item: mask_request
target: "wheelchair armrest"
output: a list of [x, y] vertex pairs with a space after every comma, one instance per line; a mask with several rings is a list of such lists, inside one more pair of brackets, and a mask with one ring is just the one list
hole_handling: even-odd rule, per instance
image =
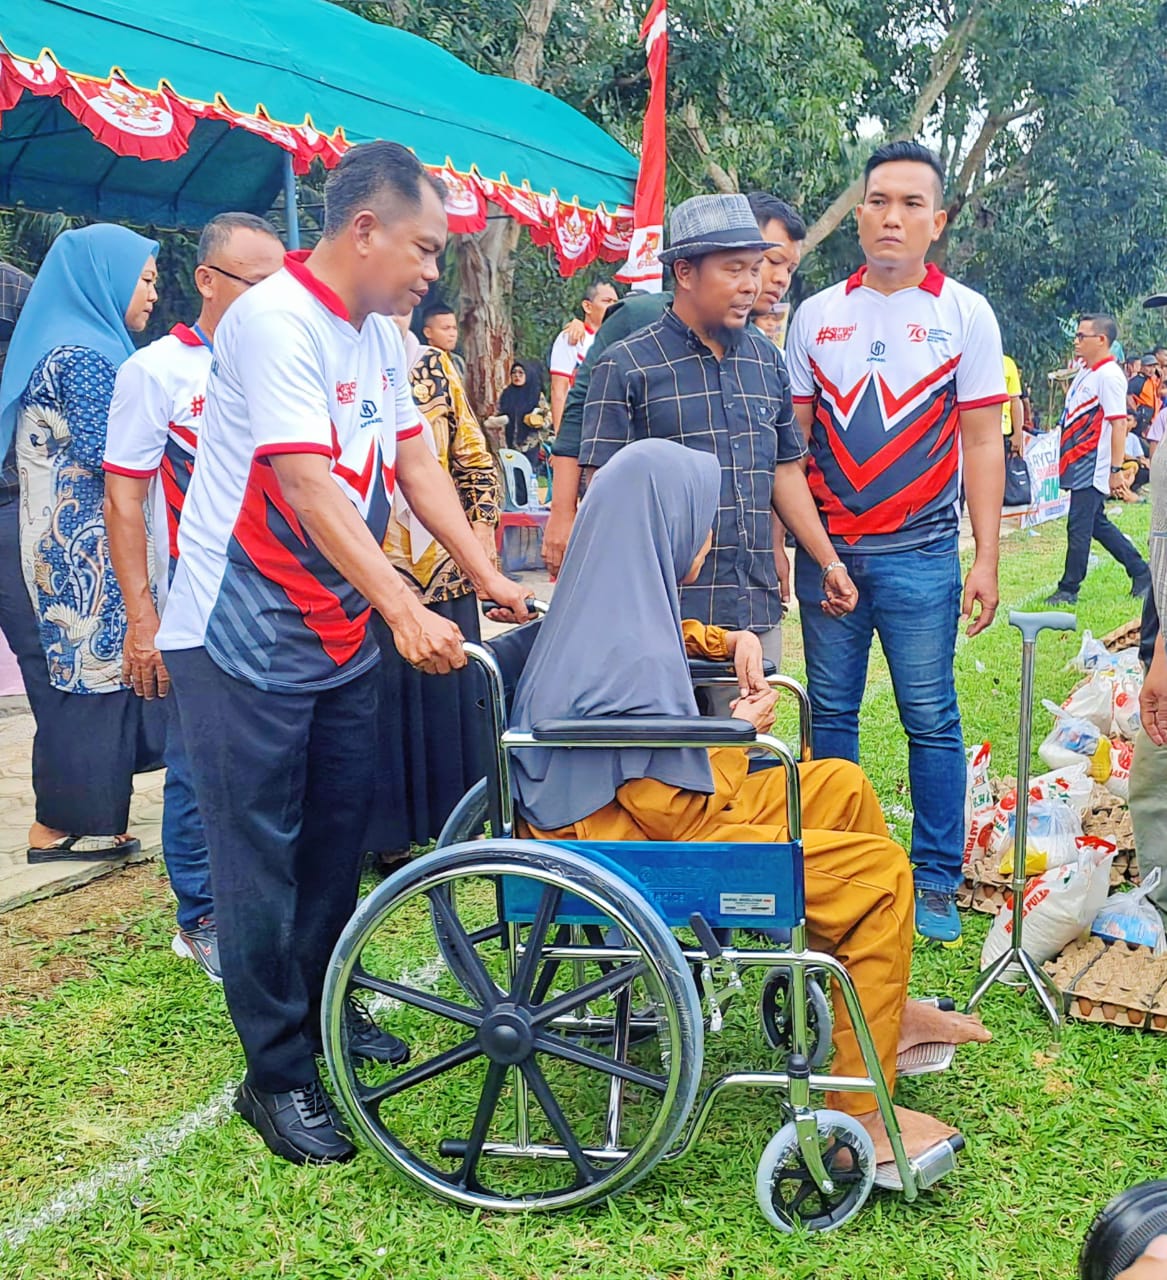
[[745, 744], [756, 740], [756, 730], [750, 722], [739, 719], [719, 719], [688, 717], [647, 717], [616, 716], [546, 720], [534, 725], [531, 732], [535, 741], [564, 744], [602, 742], [617, 742], [632, 745], [665, 741], [680, 746], [690, 743], [702, 745]]
[[[690, 677], [695, 681], [720, 678], [734, 674], [734, 667], [732, 661], [718, 661], [706, 659], [691, 659], [689, 661]], [[763, 668], [763, 674], [768, 677], [776, 674], [777, 669], [771, 661], [764, 659]]]

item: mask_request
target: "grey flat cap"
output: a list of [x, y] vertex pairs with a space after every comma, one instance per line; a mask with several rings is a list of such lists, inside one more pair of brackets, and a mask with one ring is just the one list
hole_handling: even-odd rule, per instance
[[748, 199], [743, 194], [711, 195], [697, 195], [682, 202], [673, 212], [670, 219], [670, 246], [657, 255], [666, 265], [682, 258], [691, 259], [710, 253], [737, 249], [763, 252], [771, 244], [762, 238]]

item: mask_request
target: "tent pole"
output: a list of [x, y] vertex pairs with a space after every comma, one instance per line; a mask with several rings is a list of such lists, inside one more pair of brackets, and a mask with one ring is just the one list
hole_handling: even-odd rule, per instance
[[291, 152], [284, 152], [284, 189], [287, 230], [286, 235], [288, 250], [296, 250], [300, 249], [300, 237], [299, 214], [297, 198], [296, 178], [293, 166], [293, 158]]

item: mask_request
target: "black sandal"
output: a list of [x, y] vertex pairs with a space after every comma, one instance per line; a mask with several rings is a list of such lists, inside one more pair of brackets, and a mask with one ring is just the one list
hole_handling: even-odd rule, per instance
[[134, 837], [111, 845], [107, 843], [110, 837], [100, 836], [68, 835], [44, 848], [31, 847], [27, 848], [27, 860], [31, 865], [59, 861], [76, 861], [80, 862], [111, 861], [140, 852], [140, 841]]

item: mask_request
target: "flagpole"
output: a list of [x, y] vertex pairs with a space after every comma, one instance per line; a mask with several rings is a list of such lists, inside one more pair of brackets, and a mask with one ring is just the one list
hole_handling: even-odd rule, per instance
[[663, 268], [657, 255], [663, 244], [663, 225], [667, 150], [666, 141], [666, 80], [668, 43], [667, 20], [667, 0], [653, 0], [641, 28], [640, 37], [645, 43], [650, 86], [643, 127], [640, 165], [634, 200], [634, 228], [627, 261], [615, 277], [641, 292], [660, 292], [663, 286]]

